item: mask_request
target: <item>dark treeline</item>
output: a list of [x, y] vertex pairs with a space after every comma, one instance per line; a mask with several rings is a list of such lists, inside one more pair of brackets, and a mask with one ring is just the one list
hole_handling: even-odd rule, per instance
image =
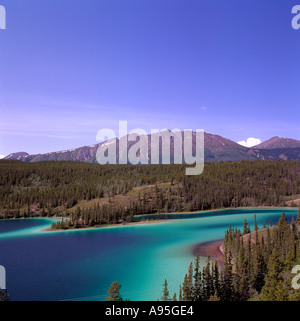
[[[255, 231], [250, 233], [249, 227], [245, 219], [243, 231], [229, 227], [225, 234], [223, 243], [224, 249], [224, 261], [220, 266], [217, 261], [213, 262], [208, 258], [206, 266], [200, 269], [199, 256], [190, 264], [188, 272], [185, 277], [183, 283], [180, 287], [178, 299], [182, 301], [245, 301], [250, 300], [273, 301], [277, 301], [300, 300], [300, 295], [299, 291], [293, 289], [291, 283], [293, 275], [291, 273], [292, 268], [296, 265], [300, 263], [300, 209], [298, 217], [292, 224], [288, 224], [284, 212], [277, 225], [272, 227], [264, 227], [260, 231], [255, 221]], [[165, 281], [163, 292], [162, 300], [171, 300], [167, 286], [167, 281]], [[176, 300], [177, 297], [175, 293], [172, 300]]]
[[[185, 176], [185, 165], [104, 165], [74, 162], [50, 162], [30, 163], [14, 161], [0, 161], [0, 216], [4, 218], [19, 217], [48, 216], [69, 216], [73, 219], [68, 222], [63, 222], [62, 228], [88, 226], [134, 220], [133, 216], [137, 214], [145, 214], [205, 210], [220, 208], [247, 206], [285, 206], [285, 199], [293, 195], [300, 194], [300, 163], [295, 161], [252, 161], [205, 163], [205, 168], [203, 174], [196, 176]], [[136, 195], [131, 196], [133, 189], [142, 190]], [[118, 196], [122, 197], [127, 203], [118, 201]], [[141, 189], [146, 186], [150, 188]]]
[[6, 301], [10, 301], [10, 296], [7, 291], [8, 290], [2, 290], [0, 287], [0, 302]]

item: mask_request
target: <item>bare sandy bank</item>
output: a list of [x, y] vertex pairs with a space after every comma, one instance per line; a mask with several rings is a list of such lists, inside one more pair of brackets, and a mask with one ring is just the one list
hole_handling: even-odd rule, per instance
[[206, 257], [205, 258], [209, 256], [212, 260], [216, 260], [218, 263], [223, 264], [224, 262], [224, 248], [222, 240], [215, 240], [217, 241], [212, 241], [200, 243], [194, 246], [193, 250], [192, 248], [192, 253], [196, 256], [197, 254], [202, 257]]

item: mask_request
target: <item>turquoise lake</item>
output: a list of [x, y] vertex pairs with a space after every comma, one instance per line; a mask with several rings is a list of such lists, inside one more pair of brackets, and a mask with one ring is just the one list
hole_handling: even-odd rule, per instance
[[52, 221], [47, 219], [0, 220], [0, 264], [6, 268], [6, 284], [12, 300], [105, 300], [107, 291], [111, 283], [117, 280], [122, 285], [121, 292], [123, 298], [133, 300], [156, 300], [161, 297], [163, 280], [167, 279], [171, 296], [179, 290], [179, 285], [182, 281], [190, 263], [194, 258], [192, 251], [193, 247], [202, 242], [223, 239], [225, 230], [230, 226], [242, 228], [245, 217], [253, 229], [254, 223], [254, 214], [256, 214], [258, 225], [262, 228], [264, 220], [268, 226], [271, 219], [275, 225], [284, 211], [289, 221], [297, 217], [298, 209], [231, 209], [209, 212], [174, 215], [170, 215], [166, 221], [159, 223], [122, 226], [83, 230], [78, 230], [59, 232], [48, 232], [43, 230], [51, 225]]

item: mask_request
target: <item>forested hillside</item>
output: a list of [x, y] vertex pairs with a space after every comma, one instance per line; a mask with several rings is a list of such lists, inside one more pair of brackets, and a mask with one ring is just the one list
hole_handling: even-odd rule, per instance
[[[300, 292], [292, 287], [292, 278], [296, 275], [291, 273], [293, 267], [299, 263], [300, 257], [300, 210], [298, 216], [292, 224], [288, 224], [284, 212], [276, 226], [268, 226], [258, 227], [255, 219], [255, 229], [251, 234], [246, 219], [243, 231], [229, 227], [225, 234], [225, 238], [223, 242], [224, 250], [224, 263], [220, 266], [217, 261], [213, 262], [208, 257], [206, 266], [201, 269], [199, 262], [199, 255], [190, 265], [183, 282], [180, 286], [178, 296], [174, 293], [173, 299], [177, 298], [182, 301], [246, 301], [250, 300], [263, 301], [300, 301]], [[166, 281], [164, 287], [162, 300], [170, 300], [169, 294]]]
[[300, 162], [294, 161], [249, 161], [205, 163], [205, 168], [203, 174], [196, 176], [185, 176], [185, 165], [104, 165], [73, 162], [52, 162], [30, 163], [0, 160], [0, 217], [23, 217], [60, 215], [73, 217], [68, 227], [77, 226], [94, 225], [121, 222], [125, 220], [132, 220], [133, 215], [143, 214], [205, 210], [219, 208], [247, 206], [275, 206], [296, 205], [300, 196]]

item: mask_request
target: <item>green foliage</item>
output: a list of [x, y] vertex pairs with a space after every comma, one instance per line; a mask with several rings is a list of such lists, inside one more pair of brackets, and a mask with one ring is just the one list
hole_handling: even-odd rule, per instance
[[283, 276], [283, 265], [278, 254], [273, 252], [269, 259], [267, 268], [268, 272], [265, 278], [265, 283], [262, 290], [261, 300], [266, 301], [283, 301], [287, 300], [287, 289], [285, 288]]
[[243, 235], [251, 233], [250, 232], [250, 228], [246, 220], [246, 219], [245, 217], [243, 228]]
[[106, 301], [121, 301], [123, 300], [121, 295], [120, 292], [121, 285], [119, 285], [118, 281], [116, 281], [112, 283], [107, 293]]
[[[163, 294], [161, 298], [162, 301], [170, 301], [170, 297], [169, 293], [167, 280], [165, 280], [163, 286]], [[173, 295], [173, 301], [176, 301], [176, 294], [175, 297]]]
[[[204, 173], [198, 176], [185, 176], [185, 165], [104, 165], [74, 162], [49, 162], [31, 163], [1, 160], [0, 165], [0, 218], [12, 218], [42, 216], [67, 216], [71, 219], [69, 223], [65, 222], [65, 228], [74, 228], [129, 222], [134, 221], [134, 215], [173, 212], [206, 210], [241, 206], [282, 205], [285, 198], [300, 194], [300, 163], [295, 161], [250, 161], [206, 163]], [[54, 225], [53, 228], [61, 228]]]
[[8, 290], [2, 290], [0, 287], [0, 302], [3, 301], [10, 301], [10, 296], [7, 291]]
[[220, 298], [216, 295], [212, 295], [209, 299], [208, 301], [220, 301]]

